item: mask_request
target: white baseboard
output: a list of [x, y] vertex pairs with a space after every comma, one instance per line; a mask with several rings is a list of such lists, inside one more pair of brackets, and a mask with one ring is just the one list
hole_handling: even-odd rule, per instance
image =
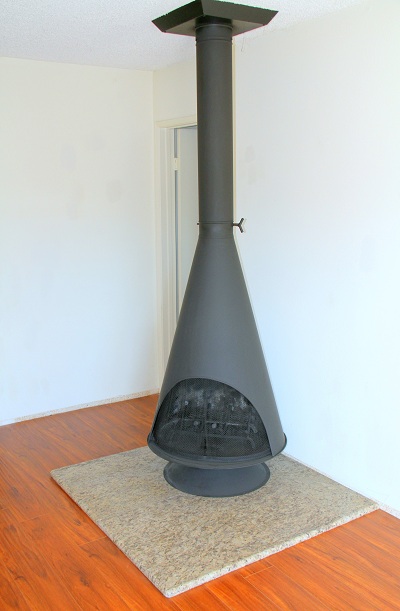
[[139, 392], [96, 401], [67, 407], [55, 410], [51, 410], [46, 412], [33, 414], [8, 420], [0, 421], [0, 426], [11, 424], [24, 421], [48, 416], [81, 409], [114, 403], [116, 402], [125, 401], [159, 393], [159, 389], [152, 389], [150, 390], [146, 390]]
[[396, 509], [384, 504], [380, 504], [380, 509], [390, 514], [399, 519], [400, 519], [400, 511]]

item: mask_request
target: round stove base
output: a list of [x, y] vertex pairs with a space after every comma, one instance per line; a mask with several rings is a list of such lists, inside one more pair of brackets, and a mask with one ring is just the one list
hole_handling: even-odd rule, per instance
[[268, 480], [270, 476], [270, 472], [267, 466], [263, 463], [247, 467], [227, 469], [214, 469], [196, 468], [190, 467], [176, 463], [169, 462], [164, 469], [164, 476], [167, 482], [180, 491], [197, 496], [212, 497], [228, 497], [242, 495], [256, 490], [264, 485]]

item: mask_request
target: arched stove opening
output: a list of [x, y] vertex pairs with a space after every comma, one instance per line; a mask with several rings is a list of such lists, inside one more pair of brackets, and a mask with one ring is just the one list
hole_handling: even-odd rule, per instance
[[271, 450], [266, 430], [259, 414], [247, 398], [229, 385], [208, 379], [195, 378], [182, 381], [175, 385], [162, 402], [153, 427], [153, 443], [172, 459], [190, 459], [203, 464], [208, 463], [215, 466], [224, 464], [225, 459], [234, 460], [238, 458], [242, 461], [253, 463], [255, 459], [272, 457]]

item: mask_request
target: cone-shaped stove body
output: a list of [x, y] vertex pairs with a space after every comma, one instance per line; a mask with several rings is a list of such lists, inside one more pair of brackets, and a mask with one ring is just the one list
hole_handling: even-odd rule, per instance
[[285, 441], [233, 235], [233, 131], [232, 108], [232, 32], [245, 31], [266, 23], [274, 16], [275, 12], [206, 0], [198, 0], [156, 21], [161, 30], [196, 35], [199, 192], [199, 238], [160, 395], [156, 416], [148, 439], [149, 447], [157, 454], [170, 461], [164, 476], [174, 486], [185, 491], [206, 496], [227, 496], [244, 493], [263, 485], [269, 477], [269, 472], [263, 462], [283, 450]]

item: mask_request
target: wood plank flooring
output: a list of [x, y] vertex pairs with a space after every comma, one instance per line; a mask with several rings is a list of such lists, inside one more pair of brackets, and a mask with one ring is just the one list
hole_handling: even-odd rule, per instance
[[329, 610], [400, 610], [400, 521], [380, 510], [173, 598], [167, 600], [69, 498], [49, 476], [52, 469], [145, 445], [157, 398], [153, 396], [51, 416], [0, 427], [0, 609], [66, 611], [109, 610], [240, 611], [291, 609], [296, 611]]

